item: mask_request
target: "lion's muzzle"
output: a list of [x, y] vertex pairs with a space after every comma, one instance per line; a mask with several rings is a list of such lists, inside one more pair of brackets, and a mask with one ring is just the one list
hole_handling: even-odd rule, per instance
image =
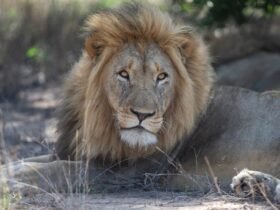
[[161, 129], [162, 123], [162, 118], [156, 116], [156, 112], [144, 110], [145, 109], [140, 109], [130, 108], [126, 114], [120, 113], [118, 115], [118, 121], [120, 128], [120, 134], [121, 140], [127, 144], [132, 147], [139, 146], [144, 147], [150, 145], [157, 144], [157, 132]]

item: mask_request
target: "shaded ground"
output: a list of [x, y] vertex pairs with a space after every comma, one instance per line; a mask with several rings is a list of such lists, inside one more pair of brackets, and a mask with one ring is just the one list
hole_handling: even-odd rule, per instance
[[9, 155], [8, 158], [11, 162], [20, 159], [50, 153], [53, 149], [53, 145], [56, 139], [55, 126], [56, 126], [55, 113], [55, 107], [57, 106], [60, 91], [58, 87], [54, 86], [50, 88], [31, 88], [23, 91], [19, 94], [20, 98], [15, 102], [7, 102], [0, 103], [0, 107], [3, 112], [5, 125], [4, 128], [4, 133], [6, 151]]

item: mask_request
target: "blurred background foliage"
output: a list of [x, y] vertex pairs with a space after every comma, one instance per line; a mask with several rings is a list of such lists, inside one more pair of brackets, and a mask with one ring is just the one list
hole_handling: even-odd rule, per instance
[[241, 24], [245, 22], [250, 18], [270, 17], [274, 15], [280, 15], [280, 0], [173, 0], [174, 4], [178, 4], [180, 11], [190, 14], [195, 18], [196, 18], [200, 25], [209, 27], [213, 26], [218, 27], [224, 27], [228, 21], [233, 21], [238, 24]]
[[[0, 99], [9, 100], [16, 99], [16, 97], [21, 90], [32, 87], [49, 85], [54, 82], [56, 83], [61, 81], [61, 75], [68, 71], [76, 60], [77, 60], [83, 46], [81, 34], [82, 23], [88, 15], [93, 13], [98, 10], [116, 6], [123, 1], [117, 0], [0, 0]], [[155, 4], [164, 10], [168, 11], [172, 14], [181, 18], [186, 21], [191, 21], [202, 28], [209, 28], [213, 31], [220, 28], [225, 28], [230, 24], [236, 25], [243, 24], [250, 19], [254, 18], [257, 19], [269, 18], [280, 15], [280, 4], [279, 0], [150, 0], [150, 3]]]

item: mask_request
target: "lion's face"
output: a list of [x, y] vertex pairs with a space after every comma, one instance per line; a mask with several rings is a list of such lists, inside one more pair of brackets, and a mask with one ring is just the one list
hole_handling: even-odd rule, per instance
[[136, 3], [128, 3], [117, 9], [105, 11], [91, 16], [86, 22], [86, 30], [88, 34], [85, 40], [85, 49], [79, 61], [75, 65], [66, 83], [66, 91], [59, 119], [58, 129], [60, 134], [57, 149], [60, 157], [66, 158], [71, 154], [74, 158], [83, 157], [90, 159], [97, 157], [107, 158], [114, 160], [142, 157], [153, 154], [158, 148], [166, 152], [170, 151], [181, 140], [190, 135], [199, 119], [206, 109], [212, 84], [212, 69], [206, 47], [200, 38], [190, 28], [174, 23], [170, 17], [156, 8]]
[[145, 47], [130, 43], [125, 45], [112, 59], [106, 67], [107, 73], [105, 78], [106, 82], [105, 91], [115, 116], [116, 124], [120, 133], [121, 140], [132, 146], [145, 146], [157, 143], [157, 135], [164, 126], [164, 115], [173, 98], [174, 92], [174, 68], [168, 56], [154, 43], [146, 44]]

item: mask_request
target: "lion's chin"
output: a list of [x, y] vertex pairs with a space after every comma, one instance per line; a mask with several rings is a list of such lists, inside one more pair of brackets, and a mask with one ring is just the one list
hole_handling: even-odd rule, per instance
[[125, 142], [126, 143], [131, 147], [146, 147], [157, 143], [157, 136], [154, 134], [147, 131], [143, 129], [122, 129], [120, 132], [121, 141]]

